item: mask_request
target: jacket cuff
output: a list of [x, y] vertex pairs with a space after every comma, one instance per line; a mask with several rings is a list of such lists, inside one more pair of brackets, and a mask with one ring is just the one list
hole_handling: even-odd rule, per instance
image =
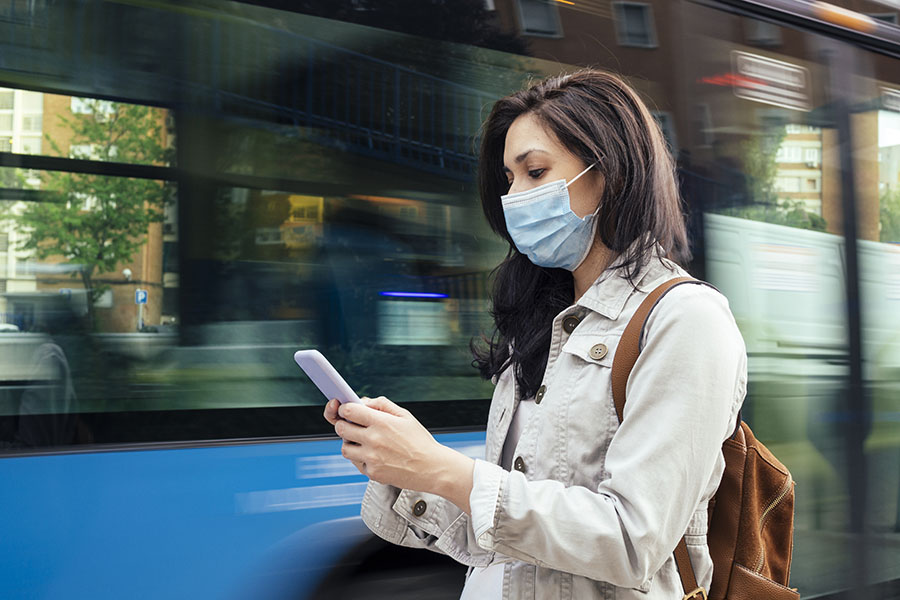
[[501, 489], [509, 473], [498, 465], [476, 458], [473, 473], [473, 486], [469, 497], [472, 521], [475, 538], [479, 546], [486, 550], [493, 550], [493, 534], [497, 510], [499, 503]]
[[361, 515], [362, 519], [369, 529], [380, 537], [391, 543], [400, 544], [407, 530], [406, 522], [396, 517], [390, 518], [390, 514], [384, 512], [383, 507], [389, 507], [394, 503], [400, 492], [399, 488], [375, 482], [369, 481], [361, 504]]
[[448, 510], [447, 501], [438, 495], [402, 489], [392, 507], [393, 512], [401, 517], [412, 526], [418, 528], [427, 533], [436, 537], [440, 537], [458, 515], [459, 510]]

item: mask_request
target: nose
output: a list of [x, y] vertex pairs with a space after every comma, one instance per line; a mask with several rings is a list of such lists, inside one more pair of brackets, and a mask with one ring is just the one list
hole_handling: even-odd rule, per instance
[[523, 191], [527, 191], [529, 189], [534, 186], [529, 186], [527, 181], [520, 183], [515, 180], [506, 193], [509, 195]]

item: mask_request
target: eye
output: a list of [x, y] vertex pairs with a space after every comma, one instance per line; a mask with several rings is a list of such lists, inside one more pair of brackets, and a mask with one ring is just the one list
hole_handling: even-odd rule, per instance
[[536, 179], [540, 177], [546, 169], [542, 168], [538, 168], [540, 169], [536, 169], [530, 170], [529, 169], [528, 174], [531, 178]]

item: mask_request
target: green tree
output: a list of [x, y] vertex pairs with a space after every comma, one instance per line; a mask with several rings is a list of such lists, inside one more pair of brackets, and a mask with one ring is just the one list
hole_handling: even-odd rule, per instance
[[[72, 277], [80, 277], [88, 296], [88, 305], [92, 318], [93, 304], [109, 286], [95, 284], [97, 274], [115, 272], [119, 265], [130, 262], [146, 239], [149, 224], [162, 221], [164, 206], [171, 196], [171, 187], [159, 181], [76, 173], [47, 171], [42, 175], [42, 189], [58, 193], [58, 201], [30, 202], [16, 219], [26, 237], [20, 248], [31, 251], [38, 260], [61, 256], [66, 264], [78, 265]], [[144, 106], [85, 100], [86, 114], [59, 117], [61, 122], [71, 133], [71, 158], [159, 165], [169, 164], [172, 151], [163, 145], [161, 115], [158, 109]], [[64, 155], [57, 141], [44, 135], [56, 155]]]
[[774, 182], [778, 172], [776, 156], [786, 134], [785, 128], [781, 126], [772, 129], [766, 134], [753, 137], [742, 144], [744, 171], [747, 176], [747, 191], [751, 203], [744, 206], [726, 208], [723, 213], [742, 218], [806, 229], [826, 231], [826, 222], [823, 217], [807, 209], [802, 201], [778, 200]]
[[0, 167], [0, 225], [4, 225], [10, 214], [14, 203], [14, 193], [23, 187], [24, 178], [21, 174], [18, 169], [10, 168]]
[[885, 242], [900, 242], [900, 190], [886, 190], [882, 195], [880, 199], [880, 222], [881, 226], [880, 237], [880, 241]]

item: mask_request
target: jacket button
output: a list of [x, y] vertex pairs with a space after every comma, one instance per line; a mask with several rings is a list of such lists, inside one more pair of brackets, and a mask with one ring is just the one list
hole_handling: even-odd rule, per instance
[[535, 397], [535, 402], [536, 404], [540, 404], [546, 392], [546, 387], [545, 385], [541, 385], [539, 389], [537, 391]]
[[608, 349], [606, 345], [601, 343], [598, 343], [591, 347], [589, 353], [591, 357], [596, 360], [601, 359], [607, 355]]
[[526, 470], [526, 466], [524, 461], [521, 457], [517, 457], [514, 462], [514, 469], [525, 474]]
[[424, 500], [420, 500], [415, 503], [413, 508], [413, 512], [415, 516], [419, 517], [423, 515], [427, 508], [427, 504]]
[[578, 325], [580, 321], [578, 317], [574, 316], [567, 316], [563, 321], [563, 329], [566, 333], [571, 334]]

